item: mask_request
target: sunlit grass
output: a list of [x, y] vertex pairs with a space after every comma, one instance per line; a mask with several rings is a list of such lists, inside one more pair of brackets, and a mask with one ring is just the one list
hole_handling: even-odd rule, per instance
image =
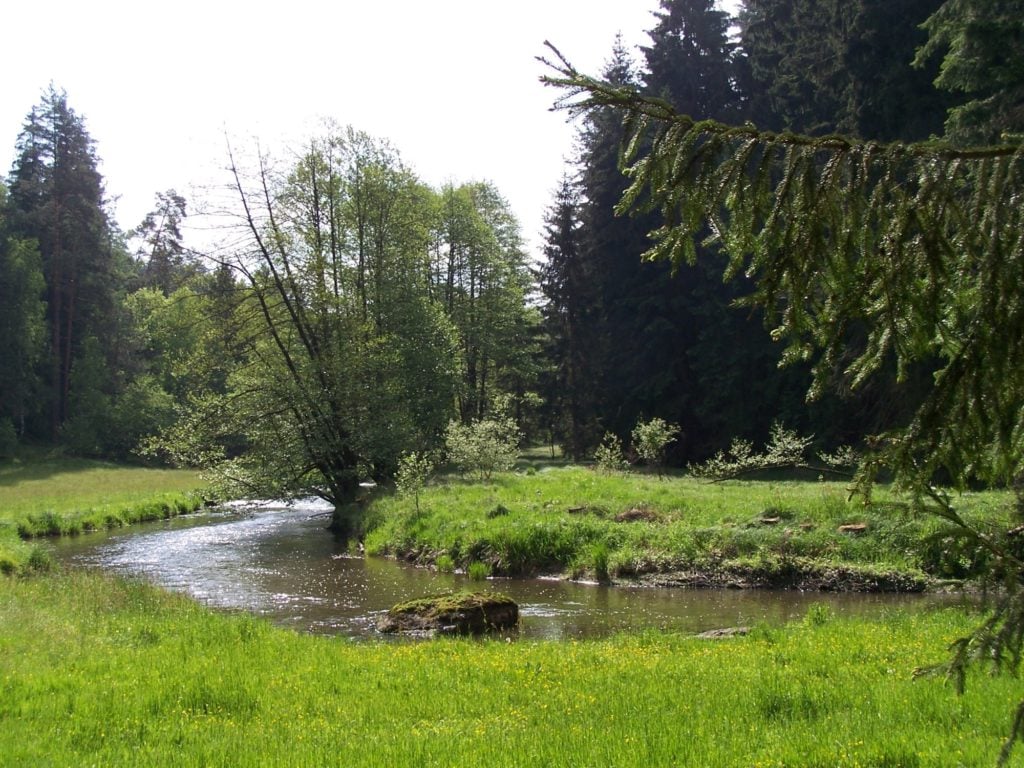
[[992, 765], [1008, 728], [1014, 704], [1024, 693], [1020, 680], [972, 675], [962, 698], [940, 679], [911, 679], [914, 667], [943, 660], [946, 646], [977, 620], [952, 610], [875, 621], [835, 619], [818, 610], [805, 621], [778, 629], [756, 629], [749, 637], [710, 641], [653, 633], [582, 643], [442, 641], [404, 644], [361, 644], [276, 630], [252, 617], [215, 615], [189, 601], [142, 586], [79, 574], [7, 581], [0, 593], [0, 749], [3, 765], [290, 766], [559, 766], [958, 766]]
[[[962, 576], [970, 566], [945, 538], [943, 523], [933, 516], [912, 514], [900, 500], [881, 487], [870, 506], [851, 496], [843, 483], [816, 481], [733, 481], [713, 484], [686, 477], [660, 478], [638, 474], [605, 474], [578, 466], [499, 475], [490, 483], [471, 484], [456, 479], [434, 483], [421, 494], [419, 513], [407, 499], [387, 495], [376, 500], [367, 511], [367, 552], [413, 556], [426, 563], [443, 554], [463, 567], [474, 561], [487, 561], [501, 574], [550, 570], [597, 576], [605, 568], [615, 577], [696, 568], [735, 569], [784, 577], [786, 569], [848, 567], [866, 574], [900, 573], [916, 584], [927, 575], [938, 577]], [[1006, 524], [1008, 495], [999, 491], [963, 495], [955, 500], [963, 515], [983, 527]], [[842, 531], [844, 525], [865, 526], [863, 530]]]
[[131, 467], [81, 459], [39, 458], [0, 465], [0, 571], [10, 572], [23, 568], [32, 556], [33, 547], [20, 539], [50, 535], [72, 535], [86, 531], [122, 526], [129, 523], [164, 518], [194, 510], [202, 503], [197, 491], [203, 484], [196, 471]]

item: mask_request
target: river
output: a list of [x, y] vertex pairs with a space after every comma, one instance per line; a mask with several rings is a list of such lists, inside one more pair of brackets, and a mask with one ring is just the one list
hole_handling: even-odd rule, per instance
[[550, 579], [491, 579], [484, 586], [458, 574], [443, 574], [384, 559], [352, 557], [326, 529], [331, 513], [322, 503], [313, 501], [284, 506], [278, 503], [241, 504], [166, 521], [53, 541], [53, 557], [65, 566], [98, 568], [145, 579], [219, 609], [248, 611], [298, 631], [358, 638], [379, 637], [374, 628], [380, 614], [399, 601], [457, 588], [483, 588], [506, 593], [519, 603], [521, 611], [520, 637], [555, 639], [587, 638], [652, 628], [692, 633], [723, 627], [764, 623], [776, 625], [802, 617], [813, 603], [826, 603], [841, 614], [876, 615], [893, 610], [917, 610], [951, 598], [938, 596], [803, 593], [792, 591], [683, 589], [615, 587]]

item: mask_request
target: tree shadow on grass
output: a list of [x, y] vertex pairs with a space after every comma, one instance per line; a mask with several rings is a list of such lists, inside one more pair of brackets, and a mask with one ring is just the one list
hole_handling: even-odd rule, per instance
[[118, 466], [107, 462], [81, 458], [71, 458], [39, 452], [0, 463], [0, 487], [11, 487], [27, 482], [48, 480], [57, 475], [84, 472], [107, 468], [113, 469]]

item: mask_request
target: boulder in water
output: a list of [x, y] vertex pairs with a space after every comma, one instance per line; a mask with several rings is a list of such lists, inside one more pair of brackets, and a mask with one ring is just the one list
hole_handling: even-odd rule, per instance
[[512, 599], [502, 594], [460, 592], [431, 596], [408, 601], [395, 606], [378, 621], [378, 631], [385, 633], [475, 635], [512, 628], [518, 624], [519, 615], [518, 606]]

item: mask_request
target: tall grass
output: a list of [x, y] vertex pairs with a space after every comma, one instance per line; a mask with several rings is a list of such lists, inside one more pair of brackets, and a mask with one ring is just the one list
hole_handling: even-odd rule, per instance
[[[554, 570], [596, 577], [627, 577], [697, 568], [764, 576], [771, 583], [785, 583], [785, 578], [824, 578], [840, 568], [859, 584], [887, 584], [900, 588], [917, 588], [929, 577], [969, 576], [972, 568], [937, 518], [912, 514], [885, 489], [880, 489], [871, 507], [851, 498], [842, 483], [806, 481], [739, 481], [711, 484], [684, 477], [659, 480], [648, 475], [609, 475], [578, 467], [565, 467], [532, 474], [504, 474], [485, 484], [469, 484], [455, 480], [430, 485], [421, 495], [418, 513], [407, 500], [389, 496], [377, 499], [368, 512], [367, 552], [412, 557], [427, 563], [443, 555], [464, 566], [475, 560], [490, 562], [497, 573], [512, 574]], [[999, 492], [966, 494], [958, 500], [963, 515], [983, 527], [1007, 524], [1009, 495]], [[864, 530], [840, 530], [843, 525], [865, 526]]]
[[942, 659], [946, 645], [970, 626], [972, 618], [951, 610], [871, 621], [835, 619], [821, 613], [781, 629], [756, 629], [749, 637], [710, 641], [653, 633], [582, 643], [523, 643], [452, 641], [400, 644], [357, 644], [274, 629], [252, 617], [214, 615], [186, 600], [135, 584], [81, 574], [8, 581], [0, 593], [0, 749], [4, 766], [69, 765], [222, 766], [559, 766], [991, 766], [1010, 724], [1012, 704], [1024, 695], [1024, 682], [973, 675], [962, 698], [939, 679], [911, 679], [912, 668]]

